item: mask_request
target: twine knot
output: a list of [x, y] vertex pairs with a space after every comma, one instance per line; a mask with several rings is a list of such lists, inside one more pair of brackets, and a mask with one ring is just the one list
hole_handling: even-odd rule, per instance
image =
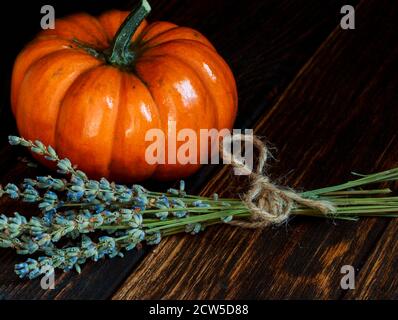
[[234, 220], [229, 223], [233, 225], [248, 228], [263, 228], [275, 224], [280, 224], [286, 222], [290, 216], [292, 211], [298, 204], [318, 210], [325, 214], [336, 212], [334, 206], [330, 203], [326, 201], [319, 201], [305, 198], [293, 190], [279, 187], [271, 182], [269, 178], [263, 172], [269, 154], [267, 146], [258, 138], [251, 135], [235, 134], [230, 137], [224, 137], [231, 140], [231, 142], [250, 142], [259, 152], [257, 167], [254, 171], [243, 162], [242, 160], [231, 153], [230, 148], [224, 148], [225, 144], [221, 147], [222, 153], [222, 158], [226, 161], [230, 161], [232, 166], [241, 171], [241, 173], [248, 176], [251, 181], [252, 185], [248, 192], [241, 198], [251, 212], [250, 221]]

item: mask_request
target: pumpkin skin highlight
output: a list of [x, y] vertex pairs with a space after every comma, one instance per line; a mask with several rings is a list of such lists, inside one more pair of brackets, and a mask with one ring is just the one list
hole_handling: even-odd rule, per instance
[[[144, 19], [130, 41], [138, 54], [131, 68], [127, 69], [112, 65], [92, 52], [106, 52], [110, 47], [117, 31], [130, 12], [108, 11], [97, 18], [82, 13], [56, 20], [56, 29], [42, 31], [18, 56], [14, 66], [12, 79], [11, 102], [20, 135], [27, 139], [38, 140], [55, 148], [61, 157], [66, 157], [93, 178], [103, 177], [124, 182], [132, 182], [150, 179], [167, 180], [188, 177], [199, 168], [200, 164], [167, 164], [167, 145], [168, 121], [175, 121], [177, 131], [186, 128], [192, 129], [199, 138], [199, 129], [231, 129], [237, 113], [237, 92], [234, 77], [229, 67], [206, 38], [197, 31], [167, 22], [156, 22], [149, 25]], [[145, 159], [145, 150], [152, 142], [144, 141], [147, 130], [162, 129], [166, 136], [166, 164], [148, 164]], [[39, 159], [46, 165], [50, 165], [47, 161]], [[177, 142], [177, 148], [184, 142]], [[208, 152], [202, 148], [199, 153]]]

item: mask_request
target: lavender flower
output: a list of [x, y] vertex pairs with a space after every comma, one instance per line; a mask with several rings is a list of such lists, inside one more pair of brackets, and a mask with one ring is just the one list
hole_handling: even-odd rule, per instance
[[[4, 189], [0, 188], [0, 196], [7, 196], [12, 199], [36, 204], [42, 213], [41, 217], [33, 217], [29, 220], [17, 213], [12, 217], [0, 216], [0, 246], [13, 248], [20, 254], [32, 254], [40, 251], [44, 255], [36, 260], [30, 258], [24, 263], [15, 265], [15, 272], [21, 277], [34, 278], [42, 274], [43, 266], [49, 266], [67, 271], [74, 269], [80, 271], [82, 265], [88, 260], [98, 261], [100, 258], [122, 256], [122, 250], [131, 250], [144, 241], [151, 245], [159, 244], [163, 235], [169, 235], [178, 232], [199, 233], [207, 223], [220, 222], [222, 217], [219, 211], [222, 203], [217, 204], [217, 209], [202, 222], [196, 221], [203, 207], [203, 213], [211, 214], [211, 202], [186, 195], [184, 181], [180, 181], [178, 189], [171, 189], [165, 194], [151, 192], [139, 185], [127, 186], [114, 183], [103, 178], [98, 181], [89, 179], [84, 172], [80, 171], [67, 158], [61, 159], [53, 148], [38, 141], [33, 142], [19, 137], [9, 136], [10, 144], [28, 147], [33, 152], [56, 164], [58, 173], [66, 175], [65, 179], [48, 176], [39, 176], [34, 179], [24, 179], [22, 185], [8, 184]], [[57, 244], [64, 238], [75, 240], [80, 239], [80, 244], [58, 249]], [[96, 244], [87, 234], [94, 232], [101, 234]], [[238, 203], [237, 209], [242, 209], [242, 204]]]
[[[64, 178], [49, 176], [39, 176], [34, 179], [26, 178], [20, 186], [9, 182], [3, 189], [0, 185], [0, 196], [37, 205], [42, 215], [28, 219], [17, 212], [11, 218], [0, 214], [0, 247], [13, 248], [17, 253], [28, 255], [40, 253], [41, 257], [37, 259], [28, 258], [25, 262], [15, 265], [15, 272], [19, 277], [33, 279], [46, 272], [44, 267], [51, 267], [69, 271], [73, 269], [80, 273], [82, 264], [89, 260], [95, 261], [107, 257], [123, 257], [123, 252], [138, 248], [142, 242], [155, 246], [166, 236], [182, 232], [197, 234], [210, 225], [230, 222], [234, 219], [250, 219], [250, 211], [243, 202], [237, 199], [222, 199], [216, 194], [208, 198], [186, 194], [184, 181], [179, 182], [179, 188], [171, 188], [165, 193], [152, 192], [139, 185], [128, 186], [114, 183], [104, 178], [98, 180], [91, 180], [68, 159], [61, 159], [53, 148], [38, 141], [33, 142], [20, 137], [9, 136], [10, 145], [21, 145], [55, 163], [59, 174], [65, 174]], [[398, 201], [393, 197], [385, 197], [386, 189], [378, 191], [384, 198], [369, 198], [366, 190], [358, 189], [355, 197], [350, 196], [352, 189], [344, 195], [344, 190], [360, 187], [368, 183], [398, 180], [398, 168], [336, 186], [303, 193], [306, 197], [336, 201], [337, 212], [332, 218], [352, 219], [362, 212], [366, 215], [375, 214], [379, 216], [393, 216], [398, 209]], [[313, 209], [298, 206], [293, 213], [298, 215], [325, 216]], [[339, 191], [340, 196], [337, 201], [329, 193]], [[66, 247], [59, 244], [64, 238], [69, 240]], [[89, 234], [99, 235], [98, 241], [93, 241]], [[375, 189], [368, 193], [375, 195]]]

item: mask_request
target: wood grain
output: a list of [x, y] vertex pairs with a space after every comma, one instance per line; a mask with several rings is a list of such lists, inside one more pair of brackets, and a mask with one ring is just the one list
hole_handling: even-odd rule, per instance
[[350, 290], [344, 295], [344, 299], [392, 299], [396, 300], [398, 297], [398, 279], [396, 275], [396, 271], [398, 263], [398, 255], [395, 253], [398, 252], [398, 222], [391, 222], [384, 232], [377, 244], [373, 249], [364, 266], [356, 272], [355, 290]]
[[[367, 172], [395, 166], [397, 156], [396, 125], [397, 83], [397, 30], [393, 27], [397, 18], [397, 5], [390, 1], [362, 0], [357, 12], [357, 31], [344, 31], [338, 28], [342, 4], [355, 4], [359, 1], [273, 0], [251, 1], [205, 0], [152, 0], [153, 12], [151, 20], [167, 20], [198, 29], [210, 39], [232, 67], [238, 82], [240, 110], [235, 128], [256, 128], [257, 133], [264, 136], [277, 147], [276, 158], [269, 170], [279, 183], [305, 189], [340, 182], [348, 178], [350, 169]], [[198, 237], [184, 236], [171, 237], [158, 246], [127, 254], [126, 258], [109, 260], [85, 266], [80, 276], [74, 273], [57, 274], [55, 290], [45, 291], [40, 288], [39, 281], [21, 281], [13, 274], [13, 264], [24, 259], [7, 250], [1, 250], [0, 299], [100, 299], [112, 297], [116, 299], [195, 298], [261, 299], [266, 298], [315, 298], [396, 297], [397, 283], [389, 272], [396, 262], [395, 255], [377, 257], [379, 251], [385, 255], [395, 247], [393, 235], [397, 222], [370, 219], [357, 223], [336, 223], [312, 219], [295, 219], [285, 226], [255, 232], [227, 227], [213, 227]], [[46, 172], [43, 168], [27, 169], [15, 159], [24, 153], [6, 146], [6, 136], [15, 130], [15, 124], [9, 111], [8, 90], [12, 61], [22, 46], [36, 32], [30, 27], [41, 18], [27, 14], [43, 4], [39, 1], [30, 1], [26, 13], [26, 30], [16, 30], [15, 38], [10, 36], [10, 48], [4, 51], [7, 69], [0, 74], [2, 118], [6, 120], [0, 130], [0, 180], [1, 184]], [[245, 188], [245, 180], [236, 181], [225, 167], [207, 166], [187, 181], [191, 193], [209, 194], [216, 191], [224, 195], [233, 195]], [[79, 10], [96, 13], [112, 7], [127, 8], [132, 1], [100, 1], [88, 0], [82, 5], [59, 0], [46, 2], [55, 4], [57, 14], [66, 14]], [[341, 264], [353, 264], [358, 270], [358, 290], [347, 294], [339, 288]], [[14, 210], [35, 213], [32, 209], [16, 206], [9, 201], [0, 200], [1, 211], [8, 214]], [[148, 182], [145, 186], [166, 190], [167, 185]], [[373, 281], [373, 273], [380, 276], [379, 281]]]
[[[257, 134], [264, 135], [278, 147], [277, 157], [280, 161], [269, 170], [283, 184], [306, 189], [337, 183], [348, 179], [351, 167], [360, 172], [370, 172], [396, 166], [397, 153], [396, 126], [397, 119], [396, 106], [398, 99], [396, 88], [398, 84], [396, 53], [398, 49], [396, 41], [398, 30], [390, 27], [398, 17], [398, 6], [388, 1], [367, 1], [361, 1], [357, 11], [358, 28], [354, 31], [343, 31], [338, 26], [297, 75], [270, 110], [256, 125]], [[348, 263], [360, 271], [365, 263], [363, 275], [358, 279], [358, 286], [364, 285], [357, 297], [395, 297], [397, 290], [394, 275], [384, 276], [377, 282], [373, 280], [374, 272], [378, 275], [392, 270], [397, 259], [391, 250], [395, 248], [394, 240], [389, 240], [396, 227], [385, 227], [398, 222], [381, 219], [367, 219], [357, 223], [347, 222], [334, 223], [317, 219], [295, 219], [285, 226], [255, 232], [227, 227], [214, 227], [200, 237], [172, 237], [164, 242], [146, 257], [113, 298], [122, 299], [258, 299], [296, 298], [339, 299], [346, 293], [340, 289], [340, 268]], [[226, 196], [233, 194], [237, 187], [224, 170], [204, 187], [205, 193], [218, 192]], [[384, 295], [380, 294], [380, 288], [387, 289]], [[357, 296], [354, 290], [347, 298]], [[388, 251], [391, 258], [384, 258]], [[366, 261], [372, 251], [371, 260]]]

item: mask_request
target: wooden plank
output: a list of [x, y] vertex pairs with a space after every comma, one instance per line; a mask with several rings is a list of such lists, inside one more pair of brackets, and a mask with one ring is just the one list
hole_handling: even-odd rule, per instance
[[[398, 5], [390, 1], [364, 0], [357, 10], [357, 30], [345, 31], [338, 27], [299, 73], [268, 114], [257, 123], [256, 132], [260, 135], [264, 135], [278, 147], [276, 156], [279, 160], [270, 171], [273, 177], [283, 177], [277, 182], [299, 188], [308, 189], [342, 182], [349, 178], [350, 169], [365, 173], [396, 166], [397, 153], [396, 125], [398, 118], [396, 110], [398, 77], [396, 56], [398, 48], [396, 41], [398, 29], [391, 28], [398, 17]], [[392, 230], [383, 236], [387, 249], [374, 251], [373, 259], [366, 263], [367, 258], [385, 231], [389, 221], [384, 219], [368, 219], [357, 222], [335, 222], [301, 218], [293, 220], [285, 226], [259, 231], [243, 230], [225, 226], [215, 227], [198, 237], [173, 237], [166, 240], [146, 257], [113, 298], [118, 299], [215, 299], [340, 298], [344, 293], [340, 287], [340, 267], [349, 264], [360, 270], [365, 262], [367, 267], [364, 277], [374, 271], [370, 266], [378, 253], [382, 255], [376, 260], [385, 267], [375, 266], [378, 275], [390, 271], [397, 258], [391, 238]], [[218, 192], [226, 196], [236, 194], [237, 183], [223, 170], [205, 188], [206, 193]], [[393, 274], [379, 281], [386, 293], [380, 295], [375, 289], [368, 295], [365, 290], [361, 296], [376, 298], [396, 296], [396, 284], [388, 286]], [[386, 255], [392, 256], [384, 261]]]
[[372, 251], [370, 256], [366, 261], [363, 267], [356, 272], [355, 286], [355, 290], [350, 290], [342, 297], [345, 299], [394, 299], [394, 300], [398, 299], [398, 279], [396, 270], [398, 265], [398, 235], [398, 223], [395, 221], [390, 223], [388, 227], [383, 233], [377, 244]]
[[[287, 1], [274, 0], [260, 1], [212, 1], [208, 0], [191, 2], [183, 1], [162, 1], [153, 1], [154, 11], [152, 20], [163, 19], [197, 28], [209, 37], [231, 65], [237, 77], [241, 106], [237, 127], [251, 126], [258, 115], [268, 109], [302, 66], [311, 56], [337, 23], [339, 9], [345, 1], [328, 0], [321, 3], [315, 0]], [[145, 249], [141, 252], [127, 254], [126, 258], [87, 265], [80, 276], [73, 273], [65, 275], [57, 275], [55, 290], [45, 291], [40, 289], [39, 281], [26, 282], [18, 280], [13, 273], [13, 264], [24, 259], [4, 250], [0, 254], [0, 262], [4, 271], [0, 276], [0, 296], [5, 299], [28, 298], [46, 298], [69, 299], [88, 298], [97, 299], [109, 297], [134, 269], [136, 265], [146, 253]], [[20, 151], [9, 152], [7, 147], [2, 156], [8, 159], [7, 166], [2, 167], [1, 183], [5, 184], [9, 181], [21, 181], [26, 174], [35, 175], [37, 171], [26, 171], [14, 164], [15, 157]], [[191, 192], [198, 192], [203, 184], [213, 173], [215, 169], [209, 166], [187, 181]], [[1, 208], [6, 213], [22, 208], [2, 203]], [[6, 129], [2, 135], [2, 143], [6, 143], [5, 137], [11, 130]], [[25, 39], [30, 35], [31, 30], [26, 30], [27, 34], [20, 35]], [[62, 14], [64, 6], [57, 9], [57, 14]], [[200, 241], [207, 238], [195, 238], [194, 241]], [[165, 190], [166, 185], [156, 186]], [[88, 12], [94, 8], [87, 6]], [[9, 60], [14, 55], [8, 53]], [[7, 113], [7, 119], [11, 119], [11, 115]], [[96, 4], [91, 1], [90, 6]]]

